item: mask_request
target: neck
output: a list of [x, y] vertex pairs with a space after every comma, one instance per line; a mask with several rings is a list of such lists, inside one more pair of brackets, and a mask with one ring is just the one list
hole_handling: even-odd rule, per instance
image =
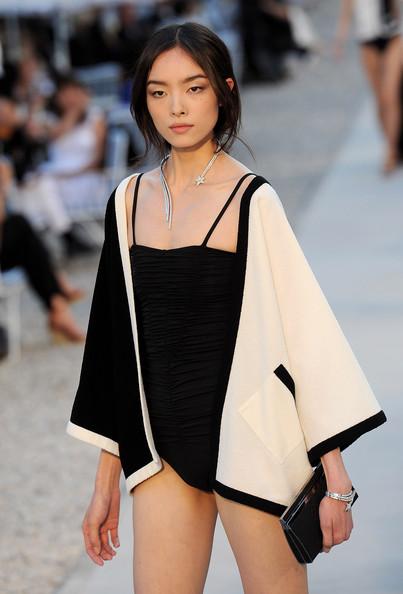
[[200, 175], [212, 157], [217, 147], [215, 139], [209, 139], [196, 148], [187, 149], [183, 149], [172, 147], [170, 153], [170, 157], [166, 162], [164, 168], [164, 175], [171, 188], [178, 187], [186, 187], [193, 184], [197, 176]]

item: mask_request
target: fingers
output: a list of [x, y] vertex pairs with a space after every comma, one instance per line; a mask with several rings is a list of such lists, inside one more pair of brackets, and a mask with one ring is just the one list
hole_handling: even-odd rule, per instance
[[333, 529], [332, 522], [330, 521], [325, 521], [327, 522], [323, 522], [322, 526], [323, 542], [323, 546], [322, 551], [326, 553], [329, 553], [334, 543], [333, 536]]
[[90, 558], [97, 564], [101, 566], [104, 564], [104, 561], [100, 554], [101, 550], [101, 545], [99, 537], [98, 532], [94, 526], [90, 527], [90, 526], [86, 520], [84, 520], [82, 527], [86, 551]]
[[322, 552], [329, 553], [334, 543], [333, 532], [333, 517], [331, 512], [331, 508], [329, 508], [329, 501], [324, 497], [321, 502], [319, 507], [320, 525], [322, 533]]
[[120, 543], [118, 535], [118, 531], [117, 526], [116, 528], [112, 528], [110, 531], [111, 540], [113, 544], [115, 547], [119, 547], [120, 545]]
[[[102, 566], [106, 560], [110, 560], [117, 554], [112, 548], [109, 541], [108, 529], [104, 528], [100, 530], [98, 524], [89, 521], [85, 519], [82, 525], [82, 530], [84, 538], [86, 552], [95, 563]], [[117, 528], [114, 528], [115, 538], [114, 542], [118, 541], [117, 532]]]
[[352, 515], [351, 511], [345, 512], [340, 506], [337, 508], [329, 508], [324, 506], [321, 515], [321, 527], [323, 538], [322, 552], [329, 553], [332, 547], [349, 539], [353, 526]]
[[101, 555], [105, 560], [113, 558], [116, 554], [116, 550], [115, 552], [110, 545], [109, 538], [109, 534], [108, 529], [101, 529], [101, 536], [102, 548]]
[[94, 493], [91, 503], [84, 517], [82, 524], [82, 530], [84, 538], [86, 552], [93, 562], [99, 565], [103, 565], [105, 560], [111, 560], [116, 555], [116, 551], [112, 548], [111, 543], [116, 547], [120, 546], [118, 535], [119, 507], [120, 507], [120, 490], [116, 490], [111, 496], [106, 497], [98, 493]]
[[118, 528], [120, 508], [120, 489], [118, 489], [113, 492], [112, 496], [111, 507], [111, 521], [109, 525], [111, 541], [115, 547], [119, 547], [120, 545], [118, 534]]

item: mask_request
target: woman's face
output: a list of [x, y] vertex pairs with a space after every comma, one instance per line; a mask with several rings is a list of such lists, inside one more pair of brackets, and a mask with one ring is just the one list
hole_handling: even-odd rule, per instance
[[74, 109], [79, 110], [85, 111], [87, 108], [90, 101], [90, 97], [86, 90], [76, 86], [72, 85], [66, 85], [60, 89], [57, 93], [56, 100], [58, 107], [64, 112]]
[[[218, 118], [219, 109], [217, 98], [209, 80], [201, 67], [181, 48], [175, 47], [159, 55], [154, 62], [148, 76], [147, 85], [147, 106], [151, 117], [157, 130], [166, 141], [173, 147], [179, 149], [191, 148], [202, 144], [207, 140], [213, 137], [213, 130]], [[232, 79], [228, 78], [227, 82], [231, 89], [234, 83]], [[188, 126], [181, 128], [172, 128], [179, 124]]]

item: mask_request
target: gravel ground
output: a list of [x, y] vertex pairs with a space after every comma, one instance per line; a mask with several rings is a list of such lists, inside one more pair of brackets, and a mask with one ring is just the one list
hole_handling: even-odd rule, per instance
[[[49, 341], [42, 309], [29, 293], [23, 294], [23, 357], [17, 364], [0, 366], [0, 381], [2, 408], [0, 426], [2, 441], [0, 506], [2, 514], [2, 529], [0, 539], [0, 579], [2, 594], [50, 594], [56, 590], [73, 569], [83, 550], [80, 524], [91, 494], [99, 450], [65, 435], [65, 428], [77, 384], [82, 356], [82, 346], [54, 346]], [[233, 153], [250, 167], [268, 178], [278, 191], [293, 225], [298, 225], [298, 216], [306, 209], [314, 190], [329, 167], [361, 104], [366, 88], [359, 66], [356, 45], [351, 41], [344, 63], [335, 65], [325, 50], [319, 59], [301, 63], [290, 80], [275, 86], [262, 85], [250, 86], [243, 90], [243, 139], [254, 149], [255, 162], [240, 145]], [[88, 290], [88, 299], [74, 305], [73, 310], [83, 327], [87, 325], [90, 301], [99, 254], [68, 265], [67, 272], [76, 284]], [[331, 0], [322, 0], [312, 17], [324, 41], [324, 51], [333, 29], [337, 5]]]

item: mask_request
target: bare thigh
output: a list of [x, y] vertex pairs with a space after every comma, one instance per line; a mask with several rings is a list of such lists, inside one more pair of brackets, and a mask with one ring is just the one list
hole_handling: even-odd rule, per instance
[[307, 566], [298, 562], [294, 556], [286, 540], [278, 517], [246, 505], [229, 500], [214, 492], [219, 515], [236, 560], [245, 594], [308, 594]]
[[164, 469], [136, 486], [133, 493], [133, 577], [135, 594], [202, 594], [210, 562], [217, 512], [214, 493], [208, 493], [188, 485], [164, 459]]
[[390, 97], [393, 101], [398, 102], [400, 98], [400, 83], [402, 74], [403, 58], [403, 41], [401, 37], [398, 37], [390, 43], [385, 52], [383, 60], [383, 75], [382, 84], [385, 96]]
[[381, 101], [382, 81], [382, 58], [380, 53], [376, 48], [364, 46], [361, 46], [361, 61], [368, 81], [378, 103]]
[[373, 47], [361, 46], [361, 60], [368, 80], [376, 98], [380, 104], [386, 96], [391, 95], [396, 97], [398, 95], [403, 62], [403, 42], [400, 36], [391, 41], [383, 54]]

